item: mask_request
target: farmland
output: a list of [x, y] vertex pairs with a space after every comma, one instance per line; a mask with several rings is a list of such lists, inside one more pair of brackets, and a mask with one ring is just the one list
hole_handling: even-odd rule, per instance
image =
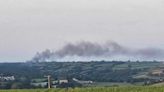
[[144, 87], [102, 87], [86, 88], [73, 88], [63, 89], [65, 88], [61, 89], [63, 88], [59, 89], [60, 88], [56, 89], [26, 89], [20, 90], [22, 89], [18, 90], [0, 90], [0, 92], [164, 92], [164, 87], [160, 86], [162, 87], [153, 87], [148, 86]]
[[[0, 75], [1, 73], [0, 89], [26, 89], [47, 88], [47, 78], [43, 77], [46, 75], [51, 75], [51, 79], [53, 83], [52, 85], [58, 87], [56, 88], [75, 87], [110, 87], [135, 86], [141, 86], [158, 85], [164, 82], [164, 63], [162, 62], [154, 62], [156, 61], [150, 62], [140, 62], [138, 61], [134, 62], [126, 61], [128, 62], [118, 61], [94, 61], [86, 62], [82, 61], [84, 62], [48, 62], [32, 63], [26, 62], [28, 63], [0, 63]], [[65, 84], [61, 84], [57, 82], [60, 80], [65, 80], [69, 82]], [[74, 78], [80, 80], [80, 82], [73, 80]], [[12, 76], [14, 77], [14, 80], [11, 80]], [[91, 81], [91, 83], [85, 83], [89, 81]]]

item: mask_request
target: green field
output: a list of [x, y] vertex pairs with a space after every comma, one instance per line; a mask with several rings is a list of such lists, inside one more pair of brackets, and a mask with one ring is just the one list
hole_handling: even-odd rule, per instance
[[[93, 62], [51, 62], [31, 63], [0, 63], [0, 72], [4, 77], [9, 75], [15, 77], [15, 80], [11, 81], [0, 80], [0, 89], [15, 89], [19, 88], [22, 89], [45, 88], [48, 86], [44, 83], [47, 82], [47, 78], [43, 77], [46, 75], [51, 75], [51, 81], [54, 83], [51, 85], [55, 85], [57, 88], [74, 87], [111, 87], [138, 86], [142, 86], [159, 85], [164, 84], [164, 63], [162, 62], [138, 62], [140, 61], [136, 62], [108, 61], [99, 61], [101, 62], [95, 61], [91, 61]], [[63, 80], [63, 79], [70, 81], [66, 85], [62, 85], [56, 81]], [[73, 78], [75, 78], [83, 82], [83, 83], [78, 82], [73, 80]], [[92, 81], [92, 83], [84, 83], [84, 81]]]
[[91, 88], [77, 88], [71, 89], [73, 88], [65, 89], [32, 89], [16, 90], [0, 90], [0, 92], [164, 92], [164, 87], [160, 86], [162, 87], [152, 87], [148, 86], [150, 87], [146, 86], [148, 87], [97, 87], [93, 88], [95, 87]]

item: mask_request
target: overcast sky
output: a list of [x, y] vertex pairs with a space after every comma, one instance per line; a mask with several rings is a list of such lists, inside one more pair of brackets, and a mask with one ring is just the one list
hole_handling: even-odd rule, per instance
[[102, 43], [109, 40], [115, 41], [120, 44], [132, 48], [140, 48], [151, 47], [160, 48], [164, 49], [164, 0], [0, 0], [0, 61], [3, 62], [23, 61], [28, 60], [35, 55], [36, 51], [42, 51], [46, 49], [50, 49], [54, 50], [60, 48], [65, 44], [70, 42], [87, 41]]

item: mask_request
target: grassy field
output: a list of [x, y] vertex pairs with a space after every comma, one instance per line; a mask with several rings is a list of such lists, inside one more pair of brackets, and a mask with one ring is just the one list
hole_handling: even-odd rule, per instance
[[68, 89], [32, 89], [16, 90], [0, 90], [0, 92], [164, 92], [164, 87], [160, 86], [162, 87], [103, 87], [87, 88], [78, 88], [70, 89], [72, 88]]

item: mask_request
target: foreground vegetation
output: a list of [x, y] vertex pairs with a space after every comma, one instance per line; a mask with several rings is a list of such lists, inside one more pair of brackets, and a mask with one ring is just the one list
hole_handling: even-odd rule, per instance
[[66, 89], [62, 88], [64, 89], [31, 89], [27, 90], [29, 89], [19, 90], [0, 90], [0, 92], [164, 92], [164, 87], [160, 86], [162, 87], [103, 87], [87, 88], [77, 88], [71, 89], [73, 88]]

